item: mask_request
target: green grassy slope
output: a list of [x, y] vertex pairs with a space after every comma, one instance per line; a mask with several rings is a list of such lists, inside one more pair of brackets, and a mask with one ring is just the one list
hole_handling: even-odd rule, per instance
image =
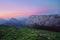
[[[1, 27], [0, 25], [0, 40], [48, 40], [47, 37], [51, 38], [49, 39], [52, 40], [60, 40], [60, 33], [56, 32], [47, 31], [43, 30], [38, 30], [30, 28], [27, 28], [23, 27], [25, 28], [21, 27]], [[40, 33], [45, 34], [43, 37], [39, 37], [38, 34]]]

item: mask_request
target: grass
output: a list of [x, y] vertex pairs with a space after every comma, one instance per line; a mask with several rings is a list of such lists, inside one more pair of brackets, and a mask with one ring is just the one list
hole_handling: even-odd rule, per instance
[[[0, 26], [0, 40], [48, 40], [47, 37], [48, 37], [52, 38], [49, 40], [60, 40], [60, 33], [58, 32], [54, 32], [43, 30], [39, 30], [30, 28], [22, 27], [6, 27], [2, 26], [4, 27]], [[44, 37], [39, 37], [38, 34], [40, 33], [45, 34]]]

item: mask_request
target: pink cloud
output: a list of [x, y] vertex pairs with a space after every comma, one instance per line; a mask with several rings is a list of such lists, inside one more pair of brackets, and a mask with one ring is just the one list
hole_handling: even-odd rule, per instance
[[43, 13], [51, 9], [50, 6], [46, 6], [46, 5], [39, 8], [38, 8], [34, 6], [29, 6], [27, 5], [23, 6], [19, 7], [21, 6], [11, 5], [13, 6], [9, 5], [11, 6], [5, 5], [0, 5], [0, 18], [6, 18], [17, 17], [30, 16], [31, 15]]

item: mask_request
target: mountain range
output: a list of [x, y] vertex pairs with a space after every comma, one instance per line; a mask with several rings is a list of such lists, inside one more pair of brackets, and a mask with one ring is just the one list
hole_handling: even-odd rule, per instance
[[55, 25], [60, 25], [60, 15], [32, 15], [27, 18], [18, 18], [20, 19], [15, 18], [11, 18], [8, 20], [0, 18], [0, 26], [2, 24], [10, 26], [18, 26], [31, 25], [36, 24], [48, 26]]
[[25, 19], [21, 19], [21, 20], [14, 18], [10, 18], [12, 19], [7, 20], [0, 18], [0, 26], [2, 24], [10, 26], [21, 26], [25, 24], [23, 23], [27, 20]]

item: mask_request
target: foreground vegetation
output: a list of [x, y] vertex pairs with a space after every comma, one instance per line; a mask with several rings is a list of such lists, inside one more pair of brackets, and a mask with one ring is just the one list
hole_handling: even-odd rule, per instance
[[[30, 28], [22, 27], [12, 27], [4, 26], [0, 26], [0, 40], [56, 40], [60, 40], [60, 33], [56, 32], [54, 32], [43, 30], [39, 30]], [[40, 33], [45, 35], [42, 36], [39, 36]], [[48, 39], [48, 38], [49, 38], [50, 39]]]

